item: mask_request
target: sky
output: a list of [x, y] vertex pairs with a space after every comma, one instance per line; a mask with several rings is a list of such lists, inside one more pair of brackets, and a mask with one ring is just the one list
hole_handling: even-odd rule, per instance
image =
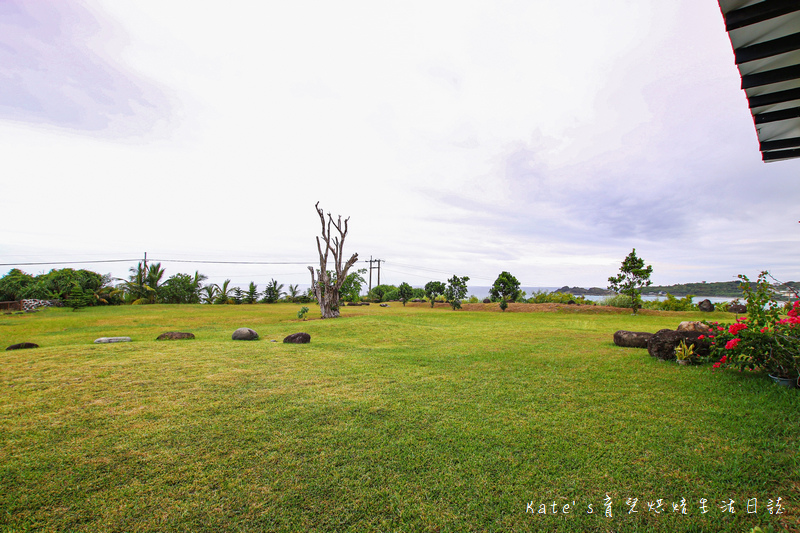
[[315, 207], [350, 220], [344, 254], [358, 253], [361, 261], [380, 258], [382, 283], [419, 285], [469, 275], [471, 285], [490, 285], [501, 271], [509, 271], [525, 286], [605, 287], [631, 249], [652, 266], [654, 285], [729, 280], [767, 270], [783, 281], [800, 280], [799, 159], [764, 164], [719, 7], [714, 0], [577, 0], [568, 3], [534, 0], [369, 2], [365, 1], [232, 2], [223, 9], [211, 2], [0, 0], [0, 180], [4, 214], [0, 230], [0, 271], [18, 268], [35, 275], [56, 268], [85, 268], [123, 278], [144, 254], [172, 273], [201, 271], [211, 282], [309, 284], [308, 265], [318, 265], [315, 238], [321, 231]]

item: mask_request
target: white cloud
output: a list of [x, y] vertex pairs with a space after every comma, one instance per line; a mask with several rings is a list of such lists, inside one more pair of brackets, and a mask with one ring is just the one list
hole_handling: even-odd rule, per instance
[[[654, 280], [659, 283], [722, 279], [773, 265], [784, 279], [797, 278], [796, 160], [763, 166], [719, 11], [714, 4], [620, 0], [563, 5], [546, 2], [305, 2], [220, 6], [201, 3], [140, 1], [132, 4], [98, 0], [51, 9], [22, 8], [21, 1], [2, 4], [22, 14], [6, 18], [0, 74], [24, 76], [0, 102], [0, 138], [9, 175], [7, 218], [26, 222], [0, 228], [0, 253], [11, 261], [111, 254], [192, 259], [315, 260], [314, 237], [319, 231], [312, 205], [350, 217], [349, 250], [386, 259], [386, 280], [420, 282], [452, 272], [491, 282], [501, 270], [509, 270], [527, 285], [603, 285], [632, 247], [655, 266]], [[173, 264], [167, 274], [197, 269], [219, 277], [307, 283], [303, 266], [246, 267]], [[33, 21], [64, 29], [56, 33], [30, 29]], [[44, 215], [28, 216], [31, 203]]]

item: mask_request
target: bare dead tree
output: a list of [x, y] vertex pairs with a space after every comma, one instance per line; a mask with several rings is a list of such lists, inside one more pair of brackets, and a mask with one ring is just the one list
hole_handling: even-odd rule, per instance
[[[322, 236], [316, 238], [319, 256], [320, 265], [315, 274], [315, 268], [308, 266], [311, 273], [312, 287], [313, 292], [320, 306], [322, 318], [339, 318], [339, 292], [349, 270], [358, 260], [357, 252], [343, 265], [343, 247], [348, 228], [349, 217], [342, 222], [341, 215], [335, 223], [330, 213], [326, 222], [322, 209], [318, 207], [319, 201], [315, 205], [321, 222]], [[328, 270], [328, 261], [331, 255], [335, 265], [333, 271]], [[332, 228], [338, 232], [338, 236], [332, 234]]]

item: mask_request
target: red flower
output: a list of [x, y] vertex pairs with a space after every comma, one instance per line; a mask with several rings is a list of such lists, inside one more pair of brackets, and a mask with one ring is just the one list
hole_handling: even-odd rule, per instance
[[720, 359], [720, 363], [726, 363], [728, 359], [727, 354]]
[[734, 323], [736, 324], [732, 324], [729, 328], [729, 332], [734, 335], [737, 335], [739, 331], [744, 330], [742, 329], [747, 329], [747, 325], [740, 323]]
[[704, 339], [705, 337], [706, 336], [701, 334], [698, 338], [698, 340]]
[[728, 350], [736, 348], [741, 339], [737, 338], [733, 338], [735, 339], [732, 339], [726, 343], [725, 349], [729, 349]]

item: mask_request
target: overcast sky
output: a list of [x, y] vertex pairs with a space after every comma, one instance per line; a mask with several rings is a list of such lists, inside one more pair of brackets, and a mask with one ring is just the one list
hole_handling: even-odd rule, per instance
[[[350, 219], [345, 252], [383, 259], [381, 282], [422, 284], [456, 275], [471, 277], [470, 285], [489, 285], [505, 269], [527, 286], [605, 286], [632, 248], [653, 267], [655, 284], [729, 280], [768, 269], [780, 280], [800, 280], [799, 160], [762, 164], [756, 134], [716, 0], [434, 1], [324, 1], [211, 3], [193, 1], [48, 1], [0, 0], [0, 169], [3, 204], [0, 244], [2, 274], [21, 263], [148, 258], [162, 261], [169, 274], [199, 270], [213, 281], [309, 283], [320, 225], [313, 204]], [[125, 277], [134, 262], [18, 266], [32, 275], [67, 266]], [[177, 263], [166, 260], [296, 262], [300, 265], [232, 265]]]

